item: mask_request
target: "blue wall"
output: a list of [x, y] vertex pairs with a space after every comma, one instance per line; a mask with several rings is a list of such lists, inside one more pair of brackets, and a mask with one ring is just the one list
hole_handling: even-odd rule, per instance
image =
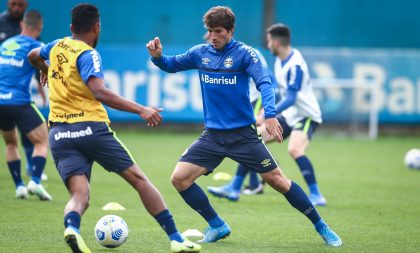
[[[415, 0], [278, 0], [275, 3], [275, 21], [287, 23], [292, 29], [294, 45], [301, 46], [348, 47], [377, 47], [420, 48], [420, 16], [418, 12], [420, 8], [420, 1]], [[110, 0], [91, 0], [90, 2], [98, 6], [101, 12], [103, 28], [101, 44], [118, 43], [138, 44], [142, 45], [155, 36], [160, 36], [165, 44], [191, 44], [200, 42], [205, 31], [202, 22], [202, 15], [213, 5], [227, 5], [231, 7], [237, 16], [236, 38], [254, 46], [263, 46], [262, 37], [265, 29], [263, 25], [263, 0], [161, 0], [149, 1], [127, 0], [114, 1]], [[45, 28], [41, 38], [47, 41], [69, 34], [70, 9], [77, 3], [86, 1], [66, 0], [28, 0], [31, 8], [39, 9], [45, 17]], [[7, 0], [0, 0], [0, 8], [5, 8]]]

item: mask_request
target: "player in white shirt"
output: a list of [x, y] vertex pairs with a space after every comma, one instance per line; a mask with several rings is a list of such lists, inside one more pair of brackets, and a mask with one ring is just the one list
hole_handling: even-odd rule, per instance
[[[288, 150], [290, 154], [296, 162], [309, 188], [310, 193], [309, 198], [314, 205], [326, 205], [326, 200], [320, 192], [316, 179], [314, 169], [311, 162], [305, 154], [307, 148], [314, 132], [318, 126], [322, 121], [322, 117], [319, 105], [314, 93], [307, 65], [304, 59], [299, 51], [291, 47], [291, 36], [289, 28], [283, 24], [274, 24], [267, 29], [267, 35], [268, 47], [272, 53], [276, 56], [274, 67], [275, 77], [278, 82], [282, 99], [277, 106], [277, 117], [283, 128], [284, 132], [283, 137], [290, 131], [290, 139], [288, 145]], [[262, 124], [260, 131], [266, 141], [270, 141]]]

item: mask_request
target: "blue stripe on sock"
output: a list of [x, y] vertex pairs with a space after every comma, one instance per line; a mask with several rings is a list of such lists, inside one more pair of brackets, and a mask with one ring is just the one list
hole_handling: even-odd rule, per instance
[[65, 228], [69, 227], [70, 226], [76, 228], [78, 231], [80, 227], [81, 217], [77, 212], [73, 211], [72, 211], [68, 213], [64, 216], [64, 224]]

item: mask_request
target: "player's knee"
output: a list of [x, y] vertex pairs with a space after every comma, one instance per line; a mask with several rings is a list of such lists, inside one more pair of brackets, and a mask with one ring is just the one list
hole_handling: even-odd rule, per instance
[[302, 148], [292, 145], [291, 144], [288, 148], [288, 151], [290, 155], [294, 158], [297, 158], [303, 155], [304, 155], [304, 150]]
[[171, 182], [174, 187], [179, 191], [181, 191], [187, 188], [188, 186], [188, 182], [184, 179], [176, 175], [172, 175], [171, 178]]

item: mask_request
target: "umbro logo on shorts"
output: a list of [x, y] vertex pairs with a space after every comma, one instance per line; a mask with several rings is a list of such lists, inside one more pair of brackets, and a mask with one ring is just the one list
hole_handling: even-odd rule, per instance
[[263, 166], [264, 167], [270, 166], [271, 164], [271, 159], [266, 159], [261, 162], [261, 163]]
[[88, 136], [93, 134], [93, 132], [89, 125], [85, 130], [75, 131], [57, 132], [54, 136], [55, 140], [57, 141], [60, 139], [70, 138], [71, 139], [83, 137]]

